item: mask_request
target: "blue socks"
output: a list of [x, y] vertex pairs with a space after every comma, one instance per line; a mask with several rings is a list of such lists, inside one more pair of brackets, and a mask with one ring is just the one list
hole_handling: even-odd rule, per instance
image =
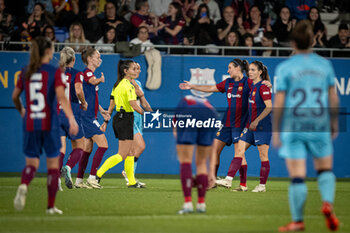
[[291, 183], [289, 187], [289, 198], [290, 210], [292, 215], [292, 219], [294, 222], [303, 221], [303, 210], [307, 195], [307, 187], [305, 183], [303, 178], [293, 178]]
[[332, 171], [326, 170], [328, 171], [319, 171], [318, 177], [317, 182], [318, 180], [318, 187], [321, 194], [321, 197], [323, 202], [327, 202], [333, 204], [334, 200], [335, 192], [335, 184], [336, 180], [335, 176]]

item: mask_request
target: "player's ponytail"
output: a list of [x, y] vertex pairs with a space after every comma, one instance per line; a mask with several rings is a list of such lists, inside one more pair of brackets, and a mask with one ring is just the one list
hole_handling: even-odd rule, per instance
[[118, 76], [117, 80], [114, 85], [113, 88], [113, 89], [117, 87], [120, 82], [125, 76], [125, 69], [127, 70], [131, 67], [129, 66], [135, 62], [132, 60], [120, 60], [118, 63]]
[[262, 74], [260, 75], [261, 79], [265, 81], [269, 81], [270, 83], [270, 79], [267, 68], [264, 64], [263, 66], [263, 63], [259, 61], [253, 61], [252, 64], [254, 64], [258, 69], [258, 70], [262, 71]]
[[264, 64], [263, 66], [262, 75], [261, 76], [262, 80], [265, 80], [271, 82], [268, 72], [268, 70], [266, 66]]
[[65, 69], [67, 65], [71, 63], [74, 59], [75, 58], [75, 54], [74, 50], [70, 47], [65, 47], [61, 50], [60, 55], [60, 59], [59, 64], [62, 69]]
[[30, 62], [27, 69], [26, 74], [26, 79], [29, 79], [33, 73], [37, 72], [37, 71], [40, 67], [42, 64], [41, 60], [42, 58], [45, 54], [46, 49], [51, 48], [52, 46], [52, 42], [48, 39], [45, 37], [39, 36], [32, 40], [30, 52]]

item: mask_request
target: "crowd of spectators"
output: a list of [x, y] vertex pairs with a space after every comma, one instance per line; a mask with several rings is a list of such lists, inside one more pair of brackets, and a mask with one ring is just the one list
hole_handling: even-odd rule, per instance
[[[310, 21], [313, 27], [315, 36], [312, 47], [319, 48], [350, 48], [350, 38], [348, 22], [340, 22], [338, 34], [327, 37], [327, 29], [320, 16], [320, 11], [328, 8], [326, 1], [306, 0], [196, 0], [40, 0], [0, 0], [0, 41], [22, 41], [27, 42], [39, 35], [43, 35], [54, 41], [74, 43], [99, 43], [98, 49], [105, 53], [114, 52], [114, 48], [104, 44], [113, 44], [120, 41], [128, 41], [134, 43], [177, 45], [215, 45], [235, 47], [240, 46], [285, 47], [289, 46], [289, 35], [298, 20], [306, 19]], [[225, 51], [225, 55], [248, 55], [275, 56], [276, 50], [243, 50], [234, 49]], [[342, 9], [350, 13], [350, 0], [335, 0]], [[59, 37], [55, 35], [59, 30], [67, 32], [67, 36]], [[80, 45], [72, 46], [79, 53], [85, 46]], [[219, 53], [219, 50], [203, 50], [202, 53]], [[27, 50], [28, 46], [24, 45], [15, 48], [21, 50]]]

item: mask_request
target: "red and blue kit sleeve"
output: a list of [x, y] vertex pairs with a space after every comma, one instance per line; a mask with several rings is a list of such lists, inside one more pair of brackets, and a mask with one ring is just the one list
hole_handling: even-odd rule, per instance
[[269, 100], [271, 100], [271, 92], [270, 88], [265, 85], [261, 85], [260, 89], [259, 91], [260, 95], [264, 101]]
[[62, 87], [66, 88], [66, 82], [64, 73], [61, 72], [63, 71], [59, 68], [58, 68], [55, 73], [55, 88], [60, 87], [58, 86], [62, 86]]
[[144, 20], [137, 15], [135, 14], [131, 16], [130, 20], [131, 24], [135, 27], [139, 27], [139, 26], [143, 21]]
[[252, 79], [248, 78], [247, 81], [249, 89], [252, 90], [253, 83]]
[[74, 82], [74, 84], [80, 83], [81, 85], [83, 83], [84, 77], [84, 76], [82, 72], [78, 72], [76, 75]]
[[90, 83], [89, 81], [91, 78], [95, 78], [95, 76], [93, 72], [88, 70], [88, 72], [87, 70], [84, 75], [84, 79], [89, 85]]
[[226, 91], [225, 88], [226, 80], [225, 80], [217, 84], [216, 85], [217, 89], [222, 93], [224, 93]]

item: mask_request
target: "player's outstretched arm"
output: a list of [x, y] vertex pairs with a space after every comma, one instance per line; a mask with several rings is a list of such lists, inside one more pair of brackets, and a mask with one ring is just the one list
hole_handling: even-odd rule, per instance
[[23, 90], [17, 87], [15, 87], [15, 88], [12, 95], [12, 99], [16, 109], [18, 110], [21, 115], [21, 117], [24, 117], [25, 115], [25, 109], [22, 104], [20, 98], [20, 94], [21, 94]]
[[63, 110], [66, 115], [67, 119], [68, 117], [70, 127], [69, 128], [69, 133], [73, 135], [77, 135], [79, 128], [75, 120], [71, 107], [70, 103], [66, 97], [65, 94], [65, 90], [63, 86], [59, 86], [55, 89], [57, 101], [61, 104]]
[[217, 85], [204, 85], [206, 86], [198, 85], [194, 85], [192, 84], [188, 81], [184, 81], [184, 83], [180, 83], [179, 86], [180, 89], [183, 90], [188, 90], [193, 89], [198, 91], [209, 92], [219, 92], [219, 91], [216, 86]]

